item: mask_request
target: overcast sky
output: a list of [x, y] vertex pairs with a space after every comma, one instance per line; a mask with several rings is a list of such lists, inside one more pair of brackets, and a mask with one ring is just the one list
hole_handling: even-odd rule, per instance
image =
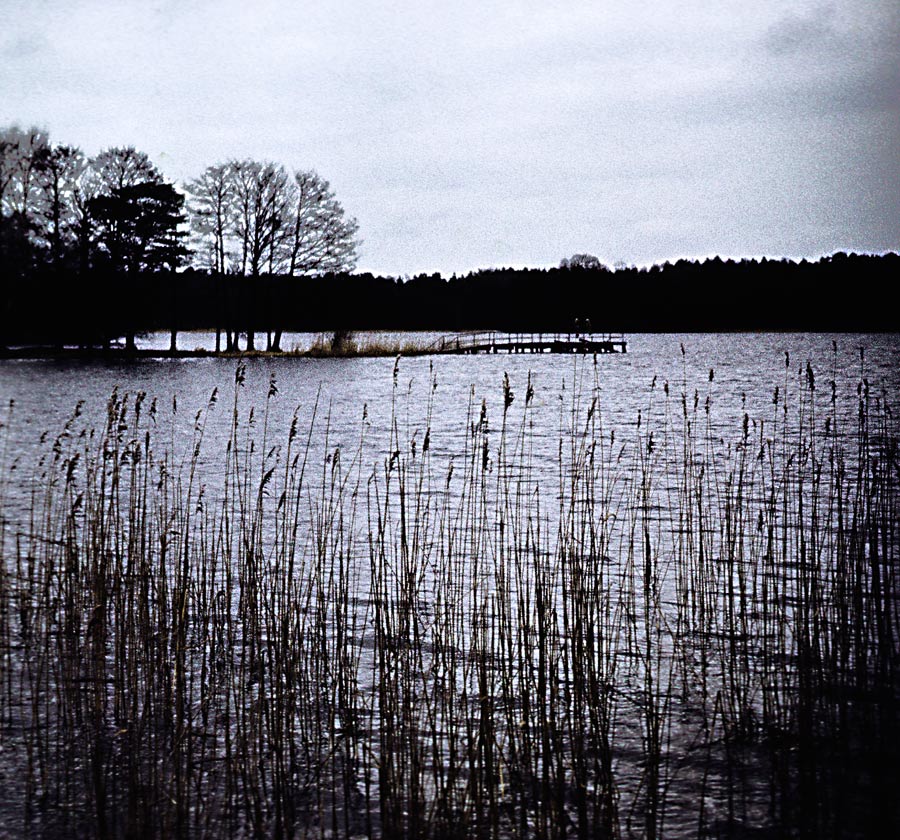
[[43, 125], [54, 142], [76, 143], [92, 154], [107, 146], [131, 144], [146, 152], [170, 179], [181, 181], [230, 156], [272, 159], [325, 176], [362, 230], [360, 269], [387, 273], [454, 272], [499, 265], [553, 265], [577, 251], [631, 264], [708, 254], [811, 256], [840, 249], [875, 251], [900, 248], [900, 4], [895, 0], [856, 0], [828, 3], [783, 0], [531, 2], [527, 0], [428, 2], [308, 0], [0, 0], [0, 124]]

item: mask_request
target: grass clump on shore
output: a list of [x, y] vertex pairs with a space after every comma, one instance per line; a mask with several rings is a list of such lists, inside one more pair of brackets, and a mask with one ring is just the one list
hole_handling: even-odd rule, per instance
[[35, 465], [25, 512], [10, 501], [26, 464], [4, 462], [0, 580], [0, 717], [7, 792], [0, 810], [3, 830], [72, 836], [489, 837], [745, 836], [750, 829], [791, 836], [858, 836], [897, 821], [895, 804], [898, 666], [898, 430], [889, 399], [862, 378], [851, 414], [842, 412], [834, 381], [822, 388], [810, 367], [793, 372], [788, 358], [767, 417], [744, 416], [728, 439], [714, 433], [714, 372], [704, 394], [682, 383], [652, 383], [636, 423], [624, 435], [606, 427], [596, 368], [578, 366], [560, 400], [555, 464], [537, 452], [533, 384], [502, 382], [502, 407], [493, 415], [472, 395], [461, 446], [450, 460], [435, 454], [435, 380], [416, 423], [408, 421], [395, 366], [392, 420], [376, 456], [369, 451], [364, 410], [358, 443], [336, 445], [318, 406], [283, 429], [273, 429], [269, 409], [279, 392], [273, 379], [262, 412], [240, 405], [246, 368], [237, 366], [226, 438], [206, 441], [209, 417], [223, 410], [217, 391], [191, 421], [189, 443], [180, 442], [183, 416], [143, 394], [112, 394], [103, 426], [84, 425], [79, 407]]
[[349, 331], [338, 330], [330, 334], [320, 334], [308, 349], [302, 350], [298, 348], [293, 351], [294, 354], [319, 358], [330, 357], [395, 357], [399, 355], [420, 355], [423, 351], [422, 345], [416, 343], [377, 334], [364, 337]]

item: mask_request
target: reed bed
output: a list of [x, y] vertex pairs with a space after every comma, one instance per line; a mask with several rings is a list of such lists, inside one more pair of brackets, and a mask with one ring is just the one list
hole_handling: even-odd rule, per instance
[[[4, 776], [0, 829], [28, 836], [506, 838], [862, 836], [897, 825], [898, 571], [898, 431], [888, 394], [871, 388], [861, 367], [859, 389], [848, 414], [833, 382], [787, 360], [767, 417], [744, 416], [729, 440], [714, 433], [715, 373], [703, 393], [686, 382], [649, 384], [645, 406], [626, 430], [606, 428], [596, 365], [576, 361], [558, 403], [556, 463], [537, 454], [533, 383], [502, 381], [502, 406], [493, 413], [471, 393], [463, 441], [450, 458], [435, 453], [436, 379], [413, 413], [395, 375], [391, 427], [372, 450], [364, 407], [356, 443], [332, 441], [326, 407], [299, 407], [289, 428], [273, 428], [269, 408], [280, 397], [273, 379], [264, 407], [241, 405], [246, 369], [238, 365], [231, 396], [215, 393], [191, 421], [143, 394], [111, 394], [104, 425], [85, 423], [79, 406], [36, 465], [21, 465], [5, 449], [0, 490], [0, 767]], [[208, 421], [230, 416], [227, 436], [206, 441]], [[30, 480], [30, 502], [23, 508], [9, 501]]]
[[420, 342], [400, 339], [392, 335], [366, 334], [361, 335], [346, 331], [337, 331], [330, 334], [320, 334], [308, 348], [295, 347], [289, 352], [293, 355], [309, 356], [318, 358], [331, 357], [344, 357], [348, 358], [365, 357], [386, 357], [393, 358], [399, 355], [420, 355], [428, 351]]

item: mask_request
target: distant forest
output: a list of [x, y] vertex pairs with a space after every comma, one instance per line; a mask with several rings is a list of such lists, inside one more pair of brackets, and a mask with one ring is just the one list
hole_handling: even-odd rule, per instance
[[280, 349], [282, 332], [374, 329], [568, 331], [588, 323], [595, 332], [778, 330], [896, 331], [898, 318], [884, 295], [900, 275], [900, 257], [837, 253], [814, 261], [686, 259], [649, 267], [607, 267], [591, 255], [574, 255], [552, 269], [487, 269], [449, 278], [436, 274], [401, 279], [354, 272], [359, 244], [357, 221], [346, 216], [328, 183], [313, 171], [292, 171], [270, 162], [232, 160], [208, 167], [198, 178], [180, 186], [167, 182], [145, 154], [131, 147], [107, 149], [90, 159], [75, 147], [52, 145], [43, 131], [0, 128], [0, 344], [102, 345], [123, 337], [131, 347], [137, 334], [157, 330], [178, 331], [215, 328], [222, 349]]
[[447, 280], [436, 274], [400, 279], [361, 273], [300, 277], [262, 275], [256, 278], [196, 271], [143, 273], [126, 279], [100, 270], [84, 275], [46, 271], [32, 275], [26, 283], [4, 284], [4, 341], [8, 343], [94, 343], [132, 333], [155, 330], [221, 329], [224, 350], [227, 333], [270, 332], [255, 344], [262, 350], [276, 341], [279, 331], [329, 331], [342, 329], [568, 331], [588, 319], [597, 332], [668, 332], [770, 330], [831, 331], [897, 331], [899, 317], [884, 295], [900, 275], [900, 256], [835, 255], [815, 262], [686, 260], [645, 269], [572, 268], [483, 270]]

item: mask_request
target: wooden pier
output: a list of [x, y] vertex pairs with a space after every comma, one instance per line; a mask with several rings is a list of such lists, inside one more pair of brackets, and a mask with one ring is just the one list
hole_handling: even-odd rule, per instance
[[442, 354], [467, 354], [500, 353], [511, 354], [526, 353], [603, 354], [627, 352], [627, 342], [623, 334], [534, 333], [473, 332], [442, 337], [430, 347], [427, 352]]

